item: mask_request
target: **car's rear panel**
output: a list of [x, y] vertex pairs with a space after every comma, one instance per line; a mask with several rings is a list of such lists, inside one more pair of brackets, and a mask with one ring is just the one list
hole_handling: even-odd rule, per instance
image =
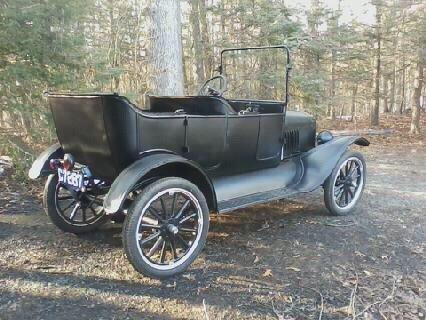
[[106, 178], [113, 178], [119, 174], [121, 170], [131, 163], [137, 157], [136, 140], [136, 112], [131, 108], [122, 106], [127, 103], [121, 97], [114, 95], [65, 95], [53, 94], [48, 96], [59, 142], [62, 146], [65, 153], [71, 153], [78, 162], [89, 166], [95, 175]]

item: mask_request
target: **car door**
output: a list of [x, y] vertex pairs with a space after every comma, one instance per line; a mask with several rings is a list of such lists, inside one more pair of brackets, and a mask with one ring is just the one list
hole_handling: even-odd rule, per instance
[[247, 113], [243, 114], [238, 114], [228, 116], [228, 125], [226, 133], [226, 140], [225, 163], [224, 168], [227, 174], [238, 173], [255, 169], [257, 165], [256, 154], [259, 130], [259, 113]]
[[225, 115], [219, 115], [217, 116], [188, 116], [186, 119], [186, 140], [185, 144], [187, 149], [183, 155], [187, 158], [193, 160], [208, 171], [216, 171], [221, 165], [223, 160], [226, 140], [226, 135], [227, 119]]

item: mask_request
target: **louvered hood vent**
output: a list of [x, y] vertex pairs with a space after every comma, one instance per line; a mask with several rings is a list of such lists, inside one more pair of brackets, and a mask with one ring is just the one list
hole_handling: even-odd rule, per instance
[[284, 156], [288, 156], [291, 155], [300, 151], [299, 134], [299, 130], [297, 129], [293, 129], [295, 130], [289, 130], [284, 132]]

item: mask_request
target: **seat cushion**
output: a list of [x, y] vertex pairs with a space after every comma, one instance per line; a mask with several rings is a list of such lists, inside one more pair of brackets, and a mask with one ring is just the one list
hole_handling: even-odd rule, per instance
[[182, 109], [186, 114], [193, 115], [219, 115], [236, 114], [235, 110], [232, 108], [226, 100], [220, 97], [206, 96], [170, 97], [166, 97], [150, 96], [150, 112], [175, 112]]

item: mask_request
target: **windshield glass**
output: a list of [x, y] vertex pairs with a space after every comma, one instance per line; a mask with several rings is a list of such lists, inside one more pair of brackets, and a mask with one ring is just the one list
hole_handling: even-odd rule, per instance
[[228, 78], [228, 89], [224, 96], [229, 99], [249, 99], [286, 101], [286, 77], [287, 55], [283, 48], [269, 48], [260, 50], [247, 50], [225, 51], [222, 57], [222, 74]]

